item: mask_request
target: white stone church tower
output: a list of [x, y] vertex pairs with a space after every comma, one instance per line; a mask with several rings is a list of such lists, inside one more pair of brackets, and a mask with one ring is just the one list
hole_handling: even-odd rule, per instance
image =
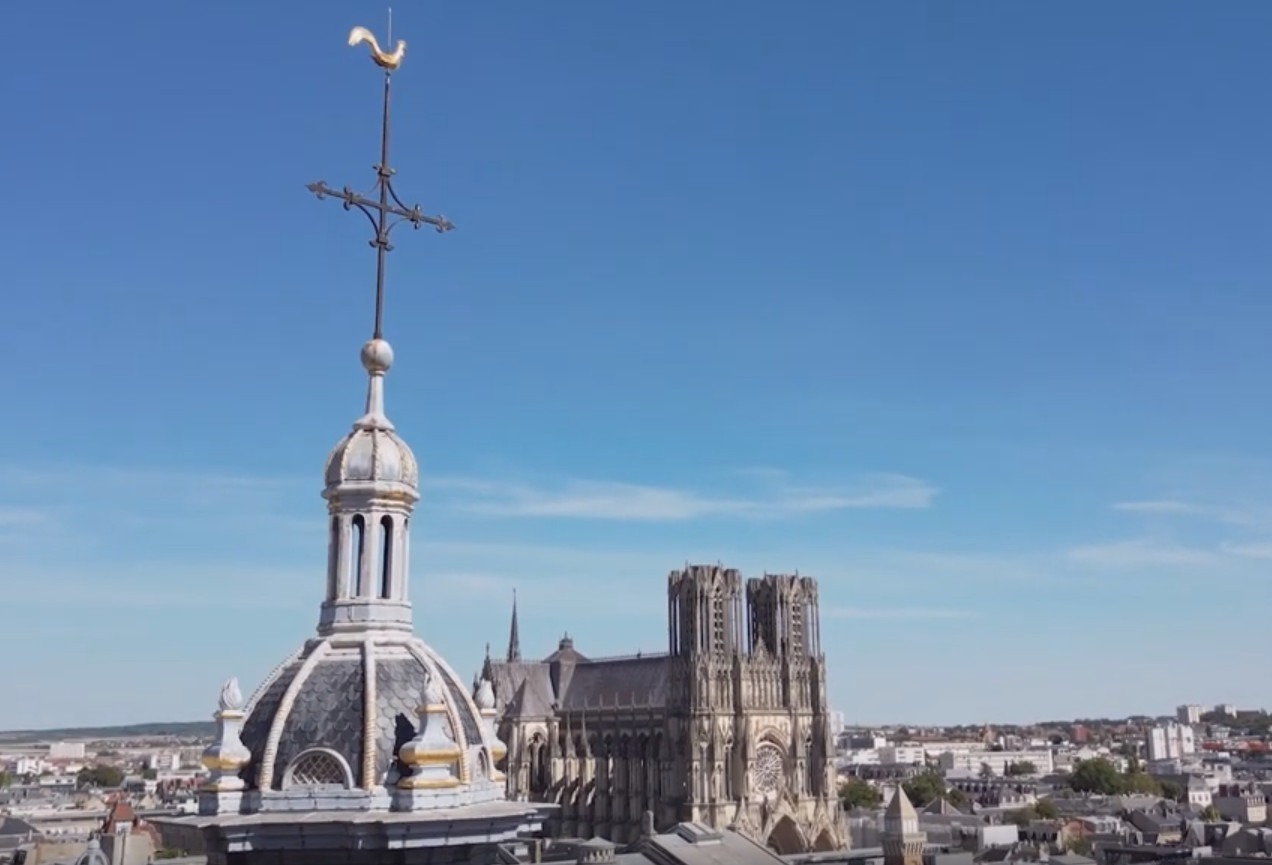
[[447, 662], [413, 632], [409, 592], [411, 515], [419, 496], [418, 462], [385, 413], [385, 377], [395, 357], [380, 331], [388, 216], [444, 228], [450, 223], [399, 207], [386, 162], [390, 75], [401, 64], [404, 44], [393, 54], [381, 53], [367, 30], [354, 27], [349, 43], [370, 42], [375, 63], [384, 69], [384, 139], [377, 173], [378, 201], [316, 183], [308, 187], [320, 197], [335, 197], [370, 214], [378, 212], [376, 308], [374, 335], [360, 350], [368, 380], [365, 410], [331, 452], [325, 466], [322, 496], [327, 502], [329, 536], [326, 574], [315, 574], [315, 594], [322, 591], [316, 632], [276, 666], [245, 703], [235, 680], [226, 683], [219, 699], [217, 739], [202, 756], [210, 775], [199, 796], [199, 816], [160, 823], [168, 847], [206, 852], [210, 865], [277, 865], [289, 862], [339, 862], [354, 865], [504, 862], [509, 854], [502, 847], [540, 829], [546, 810], [507, 800], [504, 775], [495, 767], [506, 751], [496, 732], [493, 688], [489, 681], [476, 681], [471, 692]]

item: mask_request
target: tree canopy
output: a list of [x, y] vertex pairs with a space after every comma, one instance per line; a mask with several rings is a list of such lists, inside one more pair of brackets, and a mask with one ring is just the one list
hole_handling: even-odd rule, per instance
[[1095, 758], [1078, 762], [1069, 778], [1068, 783], [1074, 791], [1107, 795], [1117, 795], [1130, 793], [1162, 796], [1164, 792], [1161, 784], [1151, 776], [1141, 771], [1122, 773], [1106, 758]]
[[1115, 795], [1123, 792], [1123, 784], [1122, 775], [1111, 762], [1103, 757], [1080, 761], [1075, 767], [1069, 778], [1069, 785], [1074, 791], [1107, 795]]
[[1129, 793], [1161, 796], [1165, 793], [1160, 783], [1152, 776], [1142, 772], [1129, 772], [1122, 776], [1124, 788], [1123, 792]]
[[874, 809], [879, 807], [882, 801], [882, 796], [875, 786], [862, 779], [854, 778], [843, 783], [839, 789], [839, 797], [845, 810], [856, 808]]
[[946, 786], [944, 778], [940, 773], [929, 769], [912, 777], [902, 784], [907, 796], [915, 806], [921, 807], [930, 803], [946, 794]]
[[93, 786], [103, 788], [117, 788], [123, 783], [124, 777], [123, 771], [117, 767], [105, 765], [98, 765], [81, 769], [77, 776], [78, 787]]
[[1075, 838], [1069, 838], [1066, 843], [1066, 848], [1069, 853], [1086, 856], [1090, 856], [1093, 851], [1093, 843], [1089, 838], [1083, 837], [1077, 837]]
[[1059, 818], [1059, 813], [1054, 803], [1046, 799], [1041, 799], [1034, 804], [1007, 813], [1003, 818], [1008, 822], [1020, 826], [1025, 826], [1036, 820], [1053, 820]]

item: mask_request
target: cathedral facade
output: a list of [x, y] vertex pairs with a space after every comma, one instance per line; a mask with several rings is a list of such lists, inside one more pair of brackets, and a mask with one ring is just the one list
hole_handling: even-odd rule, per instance
[[557, 836], [600, 836], [621, 843], [638, 837], [642, 813], [650, 810], [659, 829], [685, 820], [737, 830], [781, 854], [837, 849], [847, 845], [839, 807], [815, 579], [773, 574], [744, 581], [739, 571], [716, 566], [687, 566], [668, 577], [668, 652], [613, 658], [587, 658], [565, 636], [554, 653], [539, 661], [521, 659], [515, 607], [507, 657], [501, 662], [488, 657], [481, 677], [494, 683], [499, 736], [509, 747], [503, 765], [511, 800], [556, 803], [560, 810], [548, 827]]

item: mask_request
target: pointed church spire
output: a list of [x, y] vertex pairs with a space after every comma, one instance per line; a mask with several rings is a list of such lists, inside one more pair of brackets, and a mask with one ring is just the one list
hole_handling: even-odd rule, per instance
[[902, 785], [897, 785], [896, 790], [885, 812], [886, 817], [898, 822], [911, 820], [918, 821], [918, 815]]
[[521, 652], [519, 639], [518, 618], [516, 591], [514, 587], [509, 641], [506, 660], [510, 663], [521, 662]]
[[486, 642], [486, 650], [481, 672], [478, 681], [482, 678], [487, 679], [493, 682], [495, 680], [494, 667], [494, 662], [490, 652], [490, 644]]

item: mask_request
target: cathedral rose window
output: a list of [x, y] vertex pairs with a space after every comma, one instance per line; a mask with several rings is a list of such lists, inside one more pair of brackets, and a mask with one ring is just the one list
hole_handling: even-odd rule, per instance
[[768, 794], [776, 792], [782, 787], [784, 776], [783, 758], [780, 751], [776, 746], [769, 744], [762, 744], [758, 750], [753, 770], [754, 785], [757, 792]]

